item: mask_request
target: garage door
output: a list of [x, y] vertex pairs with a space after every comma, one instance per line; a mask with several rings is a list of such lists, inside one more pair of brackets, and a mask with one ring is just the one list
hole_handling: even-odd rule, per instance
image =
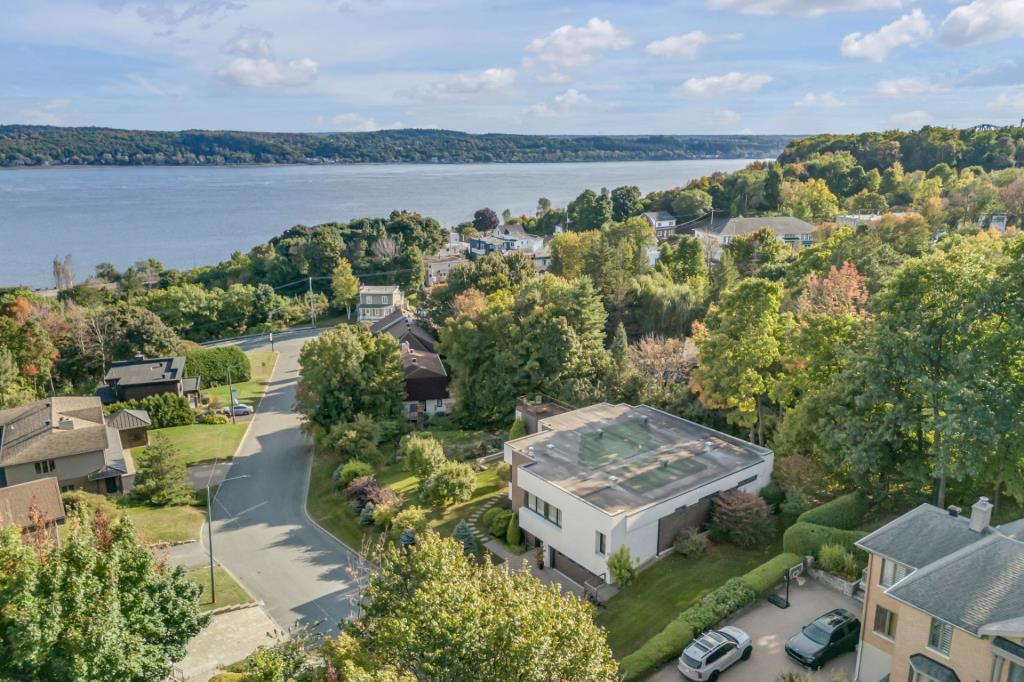
[[551, 566], [572, 580], [581, 585], [587, 583], [594, 585], [604, 582], [594, 574], [556, 549], [552, 548], [551, 555]]
[[693, 505], [688, 506], [660, 519], [658, 523], [658, 554], [671, 548], [676, 537], [682, 530], [688, 528], [699, 529], [706, 519], [710, 508], [711, 500], [707, 498]]

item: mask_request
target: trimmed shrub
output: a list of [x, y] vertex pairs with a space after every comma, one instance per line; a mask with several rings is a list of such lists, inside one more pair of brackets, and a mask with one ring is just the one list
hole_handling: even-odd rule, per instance
[[420, 479], [427, 479], [447, 461], [442, 445], [431, 433], [414, 433], [402, 439], [399, 450], [405, 469]]
[[625, 588], [632, 584], [637, 579], [640, 560], [631, 556], [628, 546], [623, 544], [608, 556], [607, 565], [610, 572], [616, 585], [621, 588]]
[[497, 513], [491, 517], [490, 521], [487, 525], [488, 530], [491, 535], [495, 537], [504, 537], [507, 532], [509, 520], [513, 515], [512, 510], [500, 509], [496, 509]]
[[620, 666], [626, 682], [640, 679], [652, 671], [658, 666], [679, 656], [682, 651], [694, 638], [694, 628], [688, 623], [680, 619], [674, 619], [662, 631], [652, 637], [638, 649], [622, 659]]
[[389, 504], [383, 503], [376, 506], [373, 511], [373, 522], [375, 527], [379, 529], [384, 529], [392, 523], [399, 510], [396, 506]]
[[371, 476], [362, 476], [352, 480], [344, 491], [344, 495], [353, 502], [353, 508], [360, 510], [368, 503], [373, 503], [375, 507], [384, 504], [399, 507], [402, 501], [397, 492], [389, 488], [383, 488], [376, 479]]
[[514, 440], [526, 436], [527, 434], [525, 426], [521, 419], [516, 419], [513, 423], [508, 434], [508, 440]]
[[355, 479], [366, 476], [372, 476], [374, 469], [370, 464], [357, 460], [350, 460], [343, 465], [338, 471], [337, 476], [337, 483], [339, 488], [343, 490]]
[[500, 512], [502, 508], [498, 506], [494, 506], [487, 510], [481, 517], [479, 522], [482, 527], [489, 530], [491, 526], [491, 523], [495, 517]]
[[226, 415], [216, 412], [207, 412], [200, 417], [200, 423], [206, 425], [222, 425], [227, 423], [228, 419]]
[[713, 535], [724, 540], [743, 548], [755, 547], [767, 541], [775, 530], [775, 522], [764, 499], [750, 493], [737, 490], [723, 493], [715, 499], [711, 525]]
[[373, 502], [367, 502], [360, 512], [359, 521], [360, 525], [367, 526], [373, 525], [374, 521], [374, 512], [375, 508]]
[[848, 550], [861, 560], [865, 557], [864, 552], [854, 547], [854, 543], [867, 534], [862, 531], [838, 529], [805, 522], [799, 521], [785, 531], [783, 538], [783, 550], [802, 556], [811, 555], [817, 556], [820, 547], [827, 544], [837, 544]]
[[114, 403], [104, 406], [104, 413], [108, 415], [122, 409], [139, 409], [144, 410], [148, 413], [152, 423], [152, 428], [156, 429], [193, 424], [195, 423], [195, 414], [186, 398], [172, 393], [150, 395], [140, 400], [132, 400]]
[[840, 576], [848, 580], [855, 580], [859, 575], [863, 567], [859, 563], [852, 553], [841, 545], [833, 544], [825, 544], [820, 547], [818, 552], [817, 565], [823, 570]]
[[184, 373], [189, 377], [200, 376], [202, 389], [228, 384], [228, 370], [230, 369], [232, 383], [239, 383], [251, 380], [251, 366], [248, 356], [237, 346], [230, 345], [212, 348], [201, 348], [185, 352], [186, 362]]
[[686, 557], [697, 557], [702, 556], [706, 553], [708, 545], [708, 540], [704, 536], [699, 534], [692, 529], [685, 529], [679, 533], [675, 539], [673, 544], [675, 552]]
[[759, 494], [772, 509], [774, 514], [779, 512], [779, 505], [786, 499], [786, 494], [784, 490], [775, 483], [772, 482], [762, 488]]
[[427, 520], [425, 511], [417, 507], [410, 507], [397, 513], [393, 519], [392, 524], [392, 533], [396, 538], [406, 531], [411, 531], [414, 533], [422, 532], [427, 527]]
[[702, 632], [712, 627], [739, 609], [754, 601], [757, 597], [755, 590], [748, 585], [742, 578], [732, 578], [720, 587], [714, 590], [703, 597], [695, 604], [681, 614], [678, 618], [690, 624], [696, 632]]
[[752, 588], [759, 597], [763, 597], [771, 592], [775, 586], [782, 582], [785, 571], [791, 567], [802, 562], [803, 557], [793, 553], [783, 552], [750, 571], [741, 578], [748, 586]]
[[809, 500], [807, 494], [802, 490], [796, 488], [785, 493], [785, 501], [780, 504], [778, 514], [788, 523], [792, 523], [802, 513], [808, 508]]
[[868, 503], [860, 493], [855, 491], [832, 500], [815, 508], [806, 511], [798, 517], [798, 521], [847, 530], [855, 529], [862, 523], [868, 511]]
[[496, 475], [499, 481], [504, 484], [508, 484], [511, 480], [511, 465], [508, 463], [503, 461], [499, 461], [496, 466]]
[[513, 547], [519, 546], [522, 542], [522, 534], [518, 522], [517, 516], [514, 513], [510, 518], [505, 537], [506, 544]]
[[436, 505], [442, 505], [458, 502], [465, 502], [471, 499], [476, 483], [476, 475], [471, 465], [466, 463], [445, 460], [437, 467], [423, 483], [421, 487], [421, 493], [423, 498]]

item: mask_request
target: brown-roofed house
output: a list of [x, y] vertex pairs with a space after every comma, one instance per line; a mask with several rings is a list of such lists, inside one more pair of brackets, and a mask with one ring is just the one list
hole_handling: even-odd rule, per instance
[[124, 449], [148, 446], [148, 430], [153, 426], [148, 413], [144, 410], [132, 409], [121, 409], [105, 417], [107, 424], [119, 432], [121, 444]]
[[397, 339], [400, 344], [406, 344], [413, 350], [435, 353], [436, 341], [432, 335], [416, 320], [412, 311], [404, 308], [398, 308], [387, 316], [373, 323], [370, 328], [371, 333], [376, 334], [387, 332]]
[[401, 354], [405, 375], [405, 401], [403, 401], [403, 412], [408, 420], [419, 420], [425, 416], [444, 415], [450, 414], [455, 401], [450, 397], [448, 388], [449, 378], [438, 354], [411, 349], [407, 344], [403, 344]]
[[134, 484], [135, 468], [130, 453], [123, 448], [117, 429], [106, 423], [100, 399], [96, 397], [54, 397], [23, 406], [0, 411], [0, 488], [55, 476], [62, 490], [82, 489], [91, 492], [112, 494], [129, 492]]
[[37, 522], [41, 522], [46, 528], [63, 523], [65, 519], [65, 510], [57, 479], [51, 476], [28, 482], [0, 488], [0, 530], [14, 524], [27, 533], [39, 530]]

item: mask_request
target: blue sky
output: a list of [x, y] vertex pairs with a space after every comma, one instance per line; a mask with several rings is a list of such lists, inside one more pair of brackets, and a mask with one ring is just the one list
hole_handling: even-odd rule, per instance
[[575, 133], [816, 133], [917, 127], [927, 123], [955, 126], [1017, 122], [1024, 114], [1024, 0], [710, 0], [607, 2], [412, 0], [4, 0], [0, 5], [0, 122], [162, 129], [202, 128], [283, 131], [371, 130], [392, 127], [440, 127], [477, 132]]

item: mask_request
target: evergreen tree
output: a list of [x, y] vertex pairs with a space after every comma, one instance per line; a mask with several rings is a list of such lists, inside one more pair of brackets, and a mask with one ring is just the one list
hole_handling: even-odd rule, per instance
[[158, 434], [153, 442], [145, 448], [139, 462], [139, 481], [133, 489], [132, 494], [143, 501], [159, 506], [168, 505], [187, 504], [192, 500], [193, 492], [185, 466], [181, 461], [179, 449], [169, 440]]
[[466, 555], [472, 555], [476, 553], [478, 549], [478, 543], [472, 529], [465, 519], [461, 519], [453, 531], [452, 538], [461, 544]]

